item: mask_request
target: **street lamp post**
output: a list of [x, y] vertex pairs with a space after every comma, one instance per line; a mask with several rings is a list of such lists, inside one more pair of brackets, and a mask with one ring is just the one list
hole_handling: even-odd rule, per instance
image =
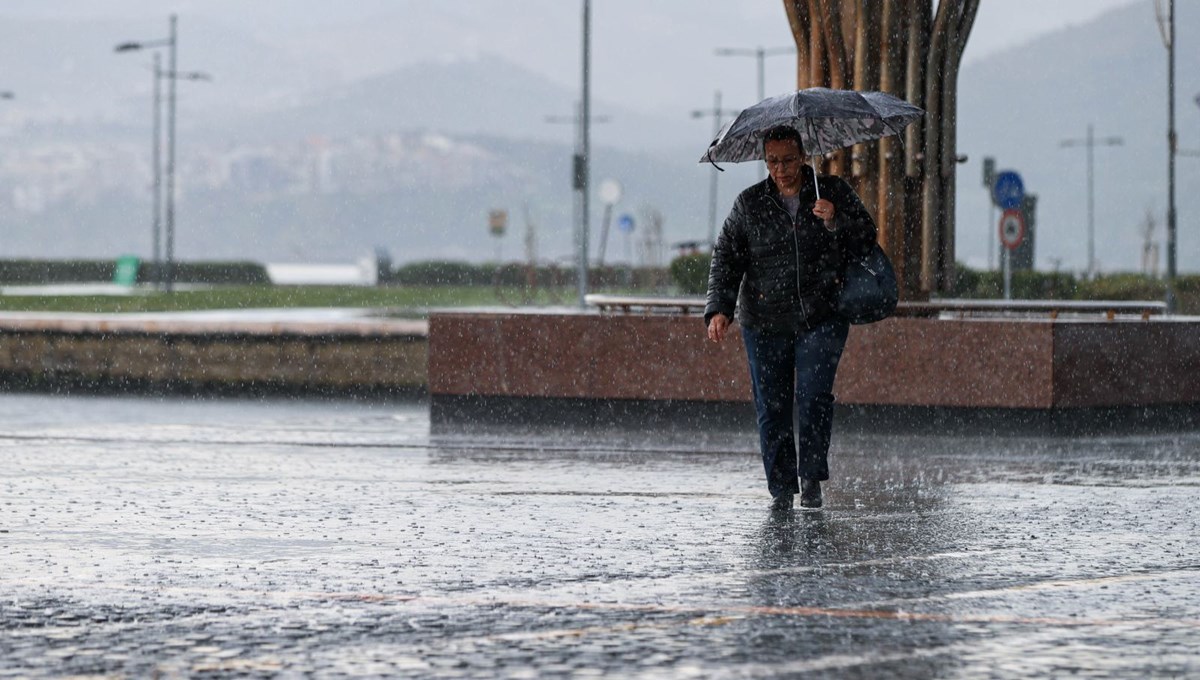
[[[731, 109], [723, 109], [721, 105], [721, 93], [718, 89], [714, 95], [714, 102], [712, 110], [694, 110], [691, 115], [694, 119], [709, 116], [713, 117], [713, 142], [720, 132], [722, 124], [721, 120], [726, 115], [736, 115], [739, 111]], [[711, 172], [709, 199], [709, 245], [715, 244], [717, 216], [717, 189], [719, 172], [716, 167], [712, 167]]]
[[[737, 56], [754, 57], [757, 61], [757, 101], [765, 100], [765, 57], [796, 53], [795, 47], [782, 47], [766, 48], [759, 46], [755, 48], [716, 48], [715, 52], [716, 56]], [[765, 165], [760, 168], [760, 177], [765, 177]]]
[[582, 31], [582, 80], [579, 171], [578, 175], [580, 208], [581, 212], [578, 239], [579, 259], [578, 270], [578, 303], [581, 309], [586, 307], [586, 296], [588, 288], [588, 246], [590, 227], [589, 211], [590, 159], [590, 73], [591, 5], [590, 0], [583, 0]]
[[168, 83], [168, 121], [166, 170], [165, 247], [166, 257], [165, 288], [167, 292], [171, 292], [175, 282], [174, 259], [175, 178], [176, 128], [177, 32], [177, 17], [173, 14], [169, 17], [168, 70], [170, 77]]
[[165, 207], [165, 252], [166, 264], [163, 282], [166, 291], [171, 292], [174, 282], [175, 190], [176, 142], [176, 80], [212, 80], [207, 74], [199, 72], [179, 73], [177, 66], [177, 17], [173, 13], [169, 18], [169, 33], [167, 39], [121, 43], [114, 48], [118, 53], [148, 49], [166, 48], [168, 52], [168, 68], [162, 72], [157, 52], [155, 57], [154, 120], [154, 163], [155, 174], [154, 185], [155, 257], [157, 263], [158, 243], [161, 184], [159, 168], [160, 151], [159, 116], [160, 107], [159, 100], [160, 96], [159, 79], [168, 79], [167, 112], [167, 141]]
[[1086, 138], [1080, 139], [1070, 139], [1061, 141], [1060, 146], [1064, 148], [1083, 146], [1087, 149], [1087, 188], [1088, 194], [1087, 225], [1088, 239], [1087, 274], [1089, 279], [1095, 276], [1096, 272], [1095, 255], [1094, 208], [1094, 146], [1119, 146], [1123, 144], [1122, 138], [1113, 136], [1100, 139], [1095, 138], [1093, 132], [1093, 125], [1089, 123]]
[[[1176, 311], [1175, 280], [1177, 273], [1177, 222], [1176, 199], [1176, 158], [1178, 142], [1175, 123], [1175, 25], [1174, 0], [1168, 0], [1166, 24], [1163, 37], [1168, 53], [1168, 197], [1167, 220], [1167, 260], [1165, 288], [1165, 299], [1168, 314], [1172, 314]], [[1160, 27], [1163, 22], [1160, 15]]]
[[160, 289], [164, 283], [162, 263], [161, 222], [162, 209], [161, 184], [161, 83], [164, 73], [161, 67], [161, 56], [157, 51], [153, 53], [152, 156], [153, 191], [152, 204], [152, 231], [154, 274], [154, 284], [156, 289]]

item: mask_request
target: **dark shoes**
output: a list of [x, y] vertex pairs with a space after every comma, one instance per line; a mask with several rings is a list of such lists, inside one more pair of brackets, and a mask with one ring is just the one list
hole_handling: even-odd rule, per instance
[[[823, 501], [820, 481], [801, 478], [800, 483], [800, 507], [806, 509], [817, 509], [822, 507]], [[790, 493], [781, 493], [773, 498], [771, 508], [775, 511], [787, 511], [792, 509], [794, 495]]]
[[820, 482], [816, 480], [801, 479], [801, 493], [800, 504], [802, 508], [810, 509], [814, 509], [822, 507], [823, 502]]
[[792, 510], [793, 506], [793, 494], [789, 492], [774, 496], [771, 507], [772, 511], [779, 512], [784, 512]]

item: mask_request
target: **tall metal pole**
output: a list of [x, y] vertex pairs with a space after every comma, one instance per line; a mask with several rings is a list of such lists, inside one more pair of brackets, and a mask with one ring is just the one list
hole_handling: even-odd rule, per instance
[[[749, 56], [757, 59], [757, 91], [758, 101], [765, 99], [765, 57], [795, 53], [795, 47], [786, 47], [766, 48], [759, 46], [753, 49], [747, 48], [717, 48], [714, 53], [718, 56]], [[759, 179], [765, 179], [766, 175], [765, 164], [759, 166]]]
[[760, 46], [756, 49], [755, 54], [757, 61], [757, 89], [758, 101], [765, 100], [765, 77], [764, 73], [765, 69], [764, 65], [766, 53], [766, 49]]
[[[757, 95], [759, 103], [765, 99], [765, 78], [764, 74], [765, 70], [765, 62], [766, 50], [760, 46], [756, 49], [757, 67]], [[766, 179], [766, 164], [759, 164], [759, 179], [762, 180]]]
[[578, 305], [583, 309], [586, 305], [585, 297], [588, 289], [588, 245], [590, 229], [589, 210], [589, 198], [590, 186], [589, 175], [590, 153], [590, 0], [583, 0], [583, 34], [581, 118], [581, 165], [580, 176], [581, 190], [581, 213], [579, 243]]
[[[717, 195], [719, 171], [714, 166], [710, 171], [709, 214], [709, 244], [715, 246], [717, 215]], [[718, 89], [714, 94], [713, 121], [713, 141], [718, 137], [721, 125], [721, 93]]]
[[1177, 262], [1176, 258], [1177, 220], [1175, 197], [1177, 138], [1175, 124], [1175, 25], [1174, 0], [1168, 0], [1168, 36], [1167, 40], [1168, 58], [1168, 193], [1167, 226], [1167, 259], [1166, 296], [1167, 313], [1172, 314], [1176, 311], [1175, 284]]
[[[713, 117], [713, 128], [712, 139], [715, 140], [719, 134], [722, 126], [722, 118], [726, 115], [736, 115], [738, 110], [725, 110], [721, 108], [722, 98], [721, 91], [717, 90], [714, 94], [714, 104], [712, 110], [694, 110], [691, 114], [693, 118], [699, 118], [709, 116]], [[709, 201], [709, 244], [715, 243], [717, 218], [717, 189], [719, 172], [714, 166], [711, 170]]]
[[175, 211], [176, 115], [177, 49], [176, 15], [172, 14], [170, 18], [170, 26], [168, 43], [169, 49], [168, 122], [168, 131], [166, 179], [166, 265], [165, 288], [168, 292], [173, 290], [175, 278], [174, 243]]
[[1113, 136], [1100, 139], [1095, 138], [1093, 125], [1089, 122], [1086, 139], [1070, 139], [1061, 141], [1060, 146], [1065, 148], [1070, 147], [1085, 146], [1087, 150], [1087, 190], [1088, 194], [1087, 223], [1087, 276], [1092, 279], [1096, 274], [1094, 212], [1094, 147], [1099, 146], [1119, 146], [1123, 144], [1123, 138]]
[[152, 151], [153, 195], [152, 237], [153, 247], [154, 281], [156, 288], [161, 286], [163, 281], [161, 232], [162, 228], [162, 204], [161, 111], [161, 82], [163, 74], [161, 67], [161, 56], [156, 50], [153, 55], [153, 98]]
[[[169, 48], [168, 67], [165, 72], [161, 67], [161, 56], [155, 52], [153, 65], [154, 75], [153, 97], [154, 101], [152, 150], [153, 154], [154, 187], [153, 204], [154, 257], [156, 266], [156, 282], [166, 291], [171, 291], [175, 280], [174, 263], [176, 136], [176, 81], [181, 78], [192, 80], [210, 80], [209, 75], [201, 72], [179, 73], [177, 66], [177, 16], [172, 14], [169, 18], [169, 37], [164, 40], [120, 43], [114, 48], [117, 53], [154, 48]], [[162, 231], [160, 219], [164, 212], [161, 207], [164, 190], [161, 185], [163, 172], [161, 166], [161, 86], [159, 81], [164, 78], [169, 79], [167, 125], [167, 147], [165, 201], [165, 245], [166, 267], [162, 266], [159, 254], [162, 250], [159, 236]]]
[[1094, 143], [1093, 125], [1089, 123], [1087, 131], [1087, 174], [1088, 208], [1087, 214], [1088, 222], [1088, 250], [1087, 271], [1089, 280], [1096, 275], [1095, 252], [1094, 205]]

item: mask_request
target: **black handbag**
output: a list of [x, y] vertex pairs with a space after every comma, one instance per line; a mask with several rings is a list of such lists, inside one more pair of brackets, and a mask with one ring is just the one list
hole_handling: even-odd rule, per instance
[[844, 273], [837, 308], [837, 315], [853, 324], [864, 324], [879, 321], [892, 315], [898, 303], [898, 286], [894, 270], [890, 261], [883, 249], [876, 242], [866, 256], [859, 258], [851, 258]]

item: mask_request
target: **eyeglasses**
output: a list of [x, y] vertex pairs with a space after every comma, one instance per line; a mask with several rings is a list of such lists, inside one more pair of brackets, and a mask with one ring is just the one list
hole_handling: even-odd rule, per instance
[[797, 165], [802, 161], [801, 156], [797, 155], [790, 155], [783, 158], [768, 156], [765, 163], [769, 166], [778, 167]]

